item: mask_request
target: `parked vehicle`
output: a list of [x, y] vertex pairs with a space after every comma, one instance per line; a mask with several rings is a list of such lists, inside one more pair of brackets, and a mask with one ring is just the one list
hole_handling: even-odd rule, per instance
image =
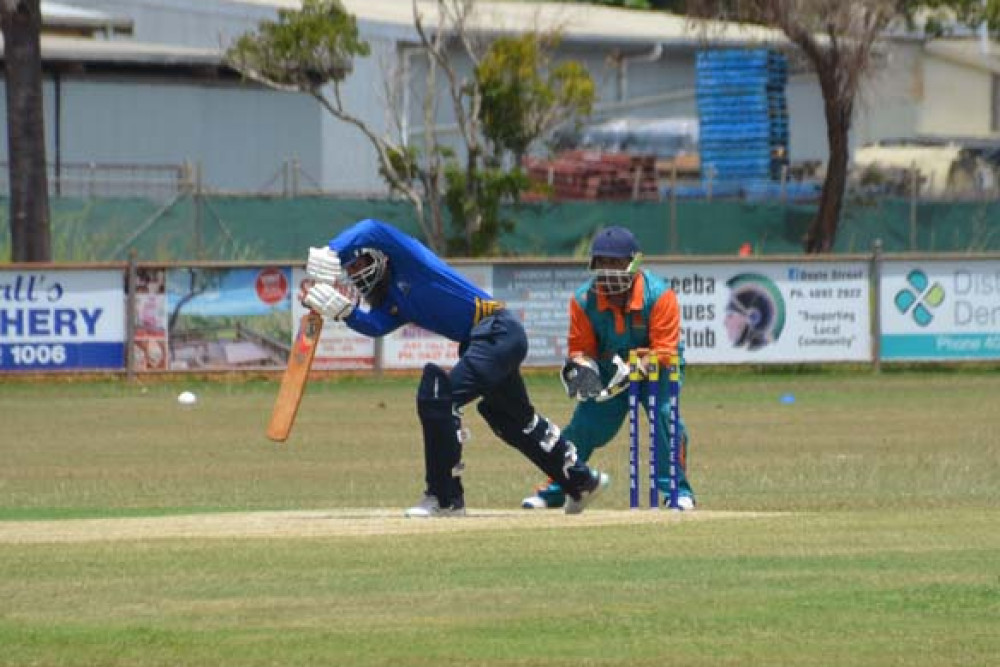
[[856, 149], [853, 158], [855, 180], [862, 185], [880, 185], [884, 190], [911, 193], [916, 169], [917, 194], [928, 197], [974, 196], [995, 192], [1000, 184], [1000, 140], [953, 137], [920, 137], [904, 139], [885, 140]]

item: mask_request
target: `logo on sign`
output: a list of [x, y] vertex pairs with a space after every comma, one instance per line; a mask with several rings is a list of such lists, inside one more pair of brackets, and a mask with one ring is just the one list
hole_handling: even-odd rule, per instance
[[908, 285], [895, 294], [894, 303], [898, 310], [904, 315], [909, 314], [920, 327], [927, 327], [934, 319], [933, 311], [937, 309], [943, 302], [945, 298], [945, 289], [937, 282], [931, 284], [926, 274], [921, 269], [913, 269], [906, 277]]
[[267, 268], [258, 273], [255, 283], [255, 287], [258, 298], [265, 304], [272, 306], [282, 301], [288, 293], [289, 288], [288, 281], [283, 271], [278, 268]]
[[727, 304], [724, 322], [730, 342], [736, 347], [745, 347], [750, 351], [758, 350], [778, 340], [785, 324], [786, 310], [784, 299], [774, 282], [764, 275], [747, 273], [735, 276], [726, 283], [731, 290]]

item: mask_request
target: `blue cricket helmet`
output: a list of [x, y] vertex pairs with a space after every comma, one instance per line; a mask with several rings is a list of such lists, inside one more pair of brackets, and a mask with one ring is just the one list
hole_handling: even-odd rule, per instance
[[[638, 242], [630, 230], [620, 226], [613, 226], [600, 230], [596, 235], [592, 243], [591, 258], [589, 268], [596, 276], [594, 286], [597, 290], [608, 295], [621, 294], [628, 291], [633, 284], [641, 258]], [[624, 266], [609, 267], [605, 264], [599, 269], [596, 262], [597, 258], [624, 259], [631, 260]]]
[[591, 253], [591, 261], [596, 257], [625, 258], [634, 258], [640, 251], [637, 240], [629, 229], [619, 226], [612, 226], [600, 230], [593, 239]]

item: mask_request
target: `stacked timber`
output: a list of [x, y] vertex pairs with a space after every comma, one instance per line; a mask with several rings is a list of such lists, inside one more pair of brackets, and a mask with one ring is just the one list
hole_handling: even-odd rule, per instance
[[638, 200], [659, 199], [655, 156], [580, 150], [560, 152], [554, 159], [525, 158], [524, 167], [530, 179], [540, 187], [535, 189], [547, 191], [554, 200]]

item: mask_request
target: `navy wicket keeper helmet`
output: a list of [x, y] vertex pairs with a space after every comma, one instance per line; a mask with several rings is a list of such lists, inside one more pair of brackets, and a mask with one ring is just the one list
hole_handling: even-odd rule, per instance
[[[595, 286], [606, 294], [620, 294], [630, 289], [638, 269], [641, 258], [638, 242], [632, 232], [621, 226], [611, 226], [598, 232], [593, 241], [591, 252], [590, 270], [596, 274]], [[596, 258], [626, 259], [630, 260], [621, 268], [596, 267]]]
[[387, 260], [385, 253], [376, 248], [356, 248], [344, 266], [351, 281], [357, 290], [365, 297], [369, 296], [378, 285], [386, 274]]

